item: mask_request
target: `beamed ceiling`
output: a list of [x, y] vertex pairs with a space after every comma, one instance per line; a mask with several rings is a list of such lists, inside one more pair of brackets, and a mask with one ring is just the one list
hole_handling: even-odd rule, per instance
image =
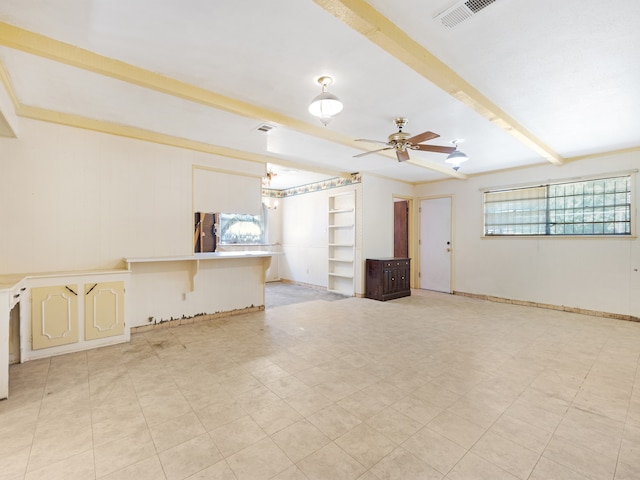
[[[445, 27], [437, 16], [451, 7], [465, 8], [465, 3], [448, 0], [268, 0], [191, 0], [3, 0], [0, 4], [0, 79], [19, 116], [263, 163], [281, 171], [271, 186], [285, 189], [289, 171], [308, 170], [328, 177], [357, 171], [417, 184], [545, 163], [559, 165], [612, 152], [640, 149], [640, 66], [640, 3], [636, 0], [599, 1], [591, 0], [496, 0], [453, 27]], [[445, 163], [446, 154], [412, 151], [410, 161], [399, 163], [390, 151], [353, 158], [380, 145], [354, 141], [360, 138], [383, 140], [396, 131], [393, 118], [408, 117], [406, 131], [416, 134], [429, 130], [441, 136], [426, 143], [450, 146], [453, 139], [465, 139], [461, 148], [470, 158], [457, 173]], [[326, 74], [335, 78], [329, 90], [344, 102], [344, 110], [326, 127], [308, 113], [308, 104], [321, 90], [315, 79]], [[0, 114], [0, 132], [9, 137], [14, 132]], [[258, 130], [263, 123], [275, 127], [266, 134]]]

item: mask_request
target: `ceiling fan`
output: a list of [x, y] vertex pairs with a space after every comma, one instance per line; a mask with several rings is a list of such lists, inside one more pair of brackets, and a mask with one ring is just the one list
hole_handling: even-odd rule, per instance
[[356, 158], [386, 150], [395, 149], [397, 158], [400, 163], [410, 159], [408, 150], [418, 150], [449, 154], [455, 151], [455, 147], [427, 145], [421, 143], [441, 136], [429, 131], [413, 136], [409, 133], [401, 131], [409, 121], [405, 118], [399, 117], [393, 120], [399, 131], [388, 136], [388, 142], [374, 140], [362, 139], [357, 139], [354, 141], [362, 141], [387, 145], [385, 147], [375, 150], [362, 153], [354, 156]]

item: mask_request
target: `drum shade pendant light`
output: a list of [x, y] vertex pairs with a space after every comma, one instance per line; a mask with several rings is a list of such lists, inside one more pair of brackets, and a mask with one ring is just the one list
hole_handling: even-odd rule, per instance
[[459, 170], [462, 162], [468, 161], [467, 155], [458, 149], [458, 144], [465, 141], [461, 139], [457, 139], [450, 142], [455, 145], [456, 150], [449, 154], [445, 161], [446, 163], [450, 164], [455, 171]]
[[314, 116], [318, 117], [323, 124], [327, 126], [334, 116], [340, 113], [343, 108], [342, 102], [334, 95], [328, 92], [327, 87], [333, 83], [333, 78], [329, 76], [322, 76], [317, 79], [318, 84], [320, 84], [322, 89], [322, 93], [315, 97], [309, 106], [308, 111]]

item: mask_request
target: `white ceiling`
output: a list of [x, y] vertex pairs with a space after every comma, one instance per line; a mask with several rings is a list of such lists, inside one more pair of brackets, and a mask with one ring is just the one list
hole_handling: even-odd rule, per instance
[[[446, 154], [411, 151], [412, 162], [398, 163], [393, 156], [374, 154], [357, 159], [352, 156], [378, 146], [353, 140], [359, 138], [383, 140], [396, 130], [392, 120], [399, 115], [410, 119], [406, 130], [415, 134], [430, 130], [442, 136], [428, 143], [442, 146], [457, 138], [466, 139], [461, 148], [469, 157], [457, 177], [552, 161], [559, 163], [589, 155], [640, 147], [640, 28], [640, 2], [636, 0], [597, 1], [593, 0], [499, 0], [450, 30], [433, 18], [457, 2], [450, 0], [314, 0], [189, 0], [1, 0], [0, 11], [0, 58], [18, 104], [31, 109], [31, 118], [45, 117], [41, 112], [61, 112], [77, 118], [104, 121], [99, 124], [132, 127], [131, 132], [150, 131], [208, 146], [233, 149], [238, 158], [251, 158], [280, 168], [271, 188], [282, 188], [348, 172], [370, 173], [409, 182], [427, 182], [456, 175], [444, 162]], [[306, 111], [309, 103], [320, 91], [316, 77], [331, 74], [336, 82], [328, 89], [343, 101], [345, 110], [325, 128]], [[265, 122], [277, 127], [267, 134], [255, 129]], [[297, 170], [311, 170], [322, 174], [305, 177]]]

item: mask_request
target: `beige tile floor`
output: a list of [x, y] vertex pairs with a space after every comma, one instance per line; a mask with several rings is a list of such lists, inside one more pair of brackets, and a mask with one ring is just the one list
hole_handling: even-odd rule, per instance
[[414, 292], [413, 296], [385, 303], [354, 298], [330, 302], [320, 300], [271, 308], [267, 311], [132, 335], [132, 343], [12, 366], [10, 373], [11, 398], [0, 403], [0, 479], [109, 479], [339, 480], [488, 479], [628, 480], [640, 478], [640, 324], [426, 292]]

